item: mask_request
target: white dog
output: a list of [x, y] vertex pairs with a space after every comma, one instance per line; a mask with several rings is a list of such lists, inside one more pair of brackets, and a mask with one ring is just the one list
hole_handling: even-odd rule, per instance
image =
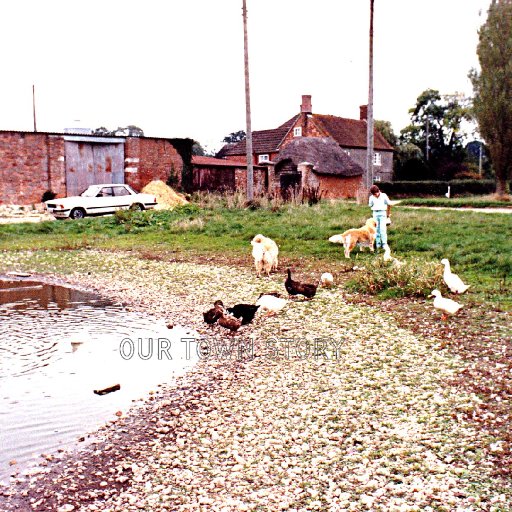
[[268, 276], [272, 270], [277, 270], [278, 262], [278, 248], [276, 243], [272, 240], [258, 233], [251, 242], [252, 247], [252, 255], [254, 260], [257, 276], [260, 277], [261, 272], [265, 271]]

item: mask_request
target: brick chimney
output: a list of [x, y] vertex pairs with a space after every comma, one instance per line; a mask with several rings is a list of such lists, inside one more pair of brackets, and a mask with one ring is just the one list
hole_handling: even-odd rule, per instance
[[302, 95], [301, 113], [310, 114], [312, 113], [311, 95]]
[[358, 108], [360, 108], [360, 120], [367, 120], [368, 116], [368, 106], [366, 105], [362, 105]]

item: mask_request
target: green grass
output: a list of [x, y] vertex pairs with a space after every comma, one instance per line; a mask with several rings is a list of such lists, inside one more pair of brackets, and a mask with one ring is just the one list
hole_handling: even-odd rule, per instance
[[[225, 261], [248, 256], [250, 252], [250, 241], [256, 233], [261, 233], [274, 239], [280, 247], [280, 258], [292, 262], [329, 263], [348, 266], [355, 264], [373, 268], [375, 272], [386, 272], [376, 263], [375, 256], [367, 252], [354, 251], [350, 261], [344, 259], [341, 246], [327, 242], [329, 237], [346, 229], [362, 225], [370, 213], [367, 207], [348, 202], [322, 202], [313, 206], [301, 205], [283, 205], [254, 209], [213, 205], [202, 207], [192, 204], [170, 211], [122, 212], [110, 217], [89, 218], [79, 221], [69, 221], [0, 225], [0, 251], [55, 249], [65, 250], [87, 248], [111, 250], [135, 250], [150, 254], [176, 253], [191, 258], [201, 256], [221, 258]], [[512, 230], [512, 214], [500, 214], [445, 210], [409, 209], [398, 206], [393, 209], [393, 223], [389, 230], [389, 243], [395, 257], [413, 263], [418, 272], [409, 272], [409, 279], [425, 279], [421, 274], [421, 262], [438, 264], [442, 258], [449, 258], [453, 270], [472, 286], [471, 290], [474, 300], [496, 302], [502, 307], [511, 307], [512, 245], [510, 234]], [[409, 289], [411, 282], [402, 285], [403, 273], [396, 273], [398, 282], [384, 286]], [[391, 294], [379, 286], [375, 293]], [[426, 280], [421, 287], [426, 288], [431, 281]], [[362, 284], [359, 290], [370, 291]]]

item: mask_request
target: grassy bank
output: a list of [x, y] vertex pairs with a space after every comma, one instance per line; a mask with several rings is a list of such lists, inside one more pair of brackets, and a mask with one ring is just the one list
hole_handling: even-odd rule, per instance
[[201, 206], [192, 204], [170, 211], [120, 212], [115, 216], [85, 219], [81, 221], [44, 222], [37, 224], [0, 225], [0, 251], [53, 249], [64, 250], [87, 248], [111, 250], [135, 250], [152, 257], [171, 254], [175, 258], [211, 258], [226, 261], [242, 260], [250, 265], [250, 241], [255, 234], [262, 233], [278, 242], [282, 264], [305, 266], [313, 270], [330, 268], [349, 270], [353, 265], [364, 266], [376, 275], [379, 286], [370, 286], [359, 276], [352, 279], [355, 291], [400, 295], [405, 286], [404, 279], [423, 279], [425, 283], [410, 294], [423, 296], [431, 286], [440, 285], [441, 267], [440, 260], [446, 257], [451, 261], [453, 270], [472, 286], [471, 298], [478, 302], [491, 301], [501, 308], [511, 309], [512, 254], [510, 238], [512, 216], [507, 214], [482, 214], [478, 212], [412, 210], [395, 206], [392, 216], [393, 223], [389, 230], [389, 243], [395, 256], [408, 264], [409, 275], [396, 275], [396, 271], [378, 264], [373, 254], [354, 251], [351, 261], [344, 260], [340, 246], [328, 242], [329, 236], [363, 224], [369, 213], [368, 208], [347, 202], [323, 202], [314, 206], [300, 205], [269, 205], [263, 208], [245, 209], [218, 202]]

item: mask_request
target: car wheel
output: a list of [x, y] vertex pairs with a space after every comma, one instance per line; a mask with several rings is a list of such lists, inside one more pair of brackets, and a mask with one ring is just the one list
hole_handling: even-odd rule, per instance
[[142, 204], [138, 203], [135, 203], [130, 206], [130, 210], [135, 211], [140, 211], [144, 210], [144, 206]]
[[85, 210], [81, 208], [75, 208], [71, 210], [70, 214], [70, 218], [75, 220], [82, 219], [85, 217]]

